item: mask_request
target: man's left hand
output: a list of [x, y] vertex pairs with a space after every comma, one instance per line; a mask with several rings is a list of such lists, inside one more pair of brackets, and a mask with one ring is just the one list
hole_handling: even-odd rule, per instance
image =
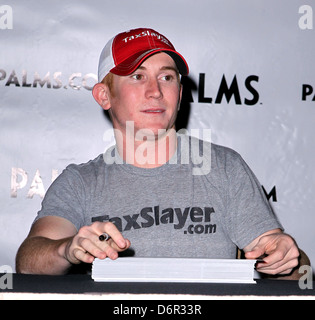
[[294, 268], [298, 265], [299, 250], [293, 238], [288, 235], [284, 233], [279, 229], [275, 229], [277, 230], [272, 230], [263, 234], [259, 237], [254, 240], [251, 244], [244, 248], [245, 254], [246, 259], [256, 259], [261, 256], [266, 255], [263, 259], [263, 262], [258, 262], [256, 265], [256, 271], [264, 273], [274, 275], [276, 274], [283, 275], [291, 273]]

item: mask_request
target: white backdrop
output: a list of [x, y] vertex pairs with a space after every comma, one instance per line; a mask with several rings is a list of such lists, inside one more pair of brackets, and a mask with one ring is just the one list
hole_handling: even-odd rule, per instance
[[118, 32], [137, 27], [150, 27], [166, 35], [186, 58], [190, 66], [190, 76], [185, 85], [186, 97], [194, 100], [182, 108], [183, 115], [190, 109], [187, 130], [211, 128], [213, 142], [233, 148], [240, 153], [256, 174], [270, 198], [271, 203], [284, 226], [315, 263], [314, 237], [315, 221], [314, 215], [315, 105], [315, 31], [313, 27], [313, 12], [315, 5], [312, 1], [262, 0], [205, 0], [201, 1], [161, 0], [124, 0], [56, 1], [52, 2], [11, 0], [8, 7], [0, 4], [0, 187], [0, 266], [6, 264], [14, 267], [16, 250], [26, 236], [40, 206], [43, 195], [51, 183], [67, 164], [85, 162], [103, 152], [109, 144], [103, 140], [103, 134], [111, 125], [91, 95], [91, 88], [95, 82], [99, 54], [106, 41]]

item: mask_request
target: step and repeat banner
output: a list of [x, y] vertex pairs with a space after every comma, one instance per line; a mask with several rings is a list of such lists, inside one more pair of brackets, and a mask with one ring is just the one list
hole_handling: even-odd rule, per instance
[[167, 36], [188, 61], [191, 75], [183, 80], [184, 94], [177, 129], [185, 128], [193, 135], [211, 128], [211, 141], [231, 148], [239, 152], [258, 177], [273, 208], [285, 228], [315, 264], [315, 197], [314, 192], [315, 170], [315, 40], [314, 20], [315, 2], [308, 0], [255, 0], [217, 0], [189, 1], [173, 0], [61, 1], [45, 2], [37, 0], [23, 1], [12, 0], [0, 3], [0, 223], [0, 266], [9, 265], [14, 271], [16, 251], [28, 233], [46, 191], [52, 182], [68, 164], [87, 162], [106, 150], [112, 143], [107, 134], [111, 125], [106, 115], [93, 99], [91, 90], [96, 81], [98, 57], [107, 40], [122, 31], [139, 27], [153, 28]]

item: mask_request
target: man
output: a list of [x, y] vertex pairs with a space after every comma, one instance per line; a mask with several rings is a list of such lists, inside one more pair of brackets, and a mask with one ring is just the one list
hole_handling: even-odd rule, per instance
[[[116, 146], [87, 164], [69, 165], [48, 190], [39, 213], [28, 236], [19, 249], [16, 261], [17, 272], [28, 273], [63, 274], [73, 265], [81, 263], [93, 263], [94, 257], [116, 259], [123, 251], [125, 255], [144, 256], [219, 258], [235, 258], [237, 248], [242, 248], [246, 258], [253, 259], [265, 254], [264, 262], [257, 263], [257, 270], [267, 274], [289, 274], [298, 264], [299, 251], [293, 239], [282, 232], [282, 227], [274, 216], [257, 180], [240, 156], [232, 150], [192, 138], [175, 132], [175, 122], [181, 101], [182, 91], [179, 74], [188, 75], [188, 64], [166, 37], [151, 29], [136, 29], [119, 34], [107, 43], [102, 52], [99, 63], [99, 82], [93, 89], [93, 96], [102, 108], [109, 111], [115, 132]], [[103, 241], [99, 238], [104, 232], [110, 236], [109, 240]]]

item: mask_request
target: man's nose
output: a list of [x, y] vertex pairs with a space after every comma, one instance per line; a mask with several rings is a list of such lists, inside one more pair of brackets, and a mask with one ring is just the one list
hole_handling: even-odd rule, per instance
[[159, 99], [163, 97], [163, 95], [160, 84], [157, 79], [150, 79], [147, 84], [146, 93], [146, 97], [148, 98], [152, 98]]

